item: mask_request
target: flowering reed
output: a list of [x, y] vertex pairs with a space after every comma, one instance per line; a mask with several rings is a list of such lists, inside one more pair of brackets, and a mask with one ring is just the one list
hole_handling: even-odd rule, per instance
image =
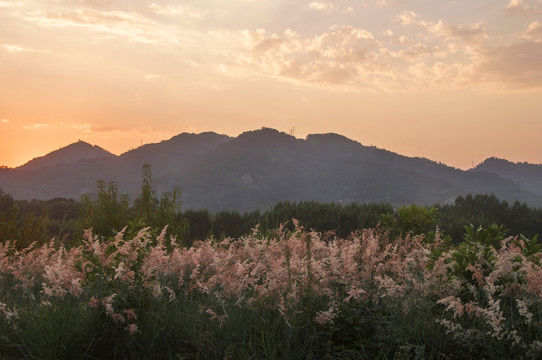
[[[502, 240], [499, 247], [488, 250], [481, 244], [472, 244], [468, 249], [446, 245], [438, 232], [430, 243], [421, 235], [390, 239], [387, 233], [377, 229], [368, 229], [354, 233], [346, 239], [302, 229], [297, 225], [293, 232], [281, 228], [271, 234], [256, 233], [237, 239], [200, 241], [189, 248], [180, 247], [174, 239], [166, 239], [166, 229], [156, 238], [150, 237], [150, 229], [144, 228], [133, 238], [126, 240], [123, 229], [114, 239], [103, 239], [86, 230], [83, 245], [69, 249], [51, 243], [19, 250], [11, 243], [0, 244], [0, 328], [8, 331], [0, 349], [32, 355], [32, 351], [15, 350], [13, 346], [23, 335], [19, 329], [28, 328], [28, 314], [47, 307], [60, 311], [68, 304], [88, 314], [87, 321], [94, 321], [94, 333], [82, 347], [92, 352], [100, 341], [105, 342], [103, 326], [111, 338], [123, 344], [117, 348], [126, 358], [147, 351], [158, 343], [158, 335], [149, 332], [168, 332], [172, 338], [180, 334], [175, 325], [182, 321], [185, 327], [183, 346], [195, 357], [224, 357], [227, 346], [214, 352], [205, 352], [213, 336], [227, 336], [226, 329], [231, 332], [231, 339], [245, 333], [260, 339], [261, 351], [269, 345], [261, 342], [271, 323], [289, 336], [310, 330], [312, 335], [327, 340], [321, 344], [311, 343], [314, 351], [333, 352], [344, 345], [361, 352], [371, 348], [375, 336], [386, 337], [386, 333], [401, 334], [380, 350], [387, 356], [406, 349], [420, 349], [420, 333], [438, 332], [449, 339], [441, 344], [428, 344], [441, 356], [458, 344], [474, 354], [484, 353], [483, 342], [498, 343], [503, 352], [533, 356], [540, 355], [542, 274], [540, 253], [524, 255], [525, 240], [509, 238]], [[412, 332], [412, 318], [423, 324], [417, 335]], [[250, 324], [237, 324], [243, 316], [250, 316]], [[164, 343], [169, 351], [178, 351], [172, 343]], [[279, 354], [286, 355], [284, 347]]]

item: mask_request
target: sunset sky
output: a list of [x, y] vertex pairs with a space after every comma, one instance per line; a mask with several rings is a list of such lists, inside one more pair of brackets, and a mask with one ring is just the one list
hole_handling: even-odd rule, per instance
[[15, 166], [81, 139], [119, 154], [142, 144], [162, 141], [182, 132], [212, 131], [233, 136], [265, 126], [288, 132], [295, 126], [295, 137], [302, 138], [311, 133], [336, 132], [367, 145], [372, 145], [410, 156], [427, 157], [465, 170], [491, 156], [542, 164], [542, 0], [318, 0], [153, 0], [0, 0], [0, 165]]

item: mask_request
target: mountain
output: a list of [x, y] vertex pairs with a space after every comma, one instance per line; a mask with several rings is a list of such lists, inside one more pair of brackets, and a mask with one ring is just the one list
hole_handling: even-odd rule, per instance
[[507, 160], [491, 157], [469, 171], [474, 172], [482, 172], [496, 174], [502, 178], [514, 182], [517, 186], [537, 194], [542, 194], [542, 165], [538, 164], [520, 163], [513, 163]]
[[[106, 179], [124, 179], [118, 181], [120, 190], [123, 190], [135, 196], [138, 192], [141, 185], [141, 178], [140, 174], [142, 166], [147, 163], [152, 165], [152, 171], [156, 189], [159, 193], [169, 191], [180, 184], [167, 179], [177, 173], [184, 173], [188, 168], [197, 167], [201, 158], [222, 144], [231, 140], [229, 136], [217, 134], [213, 132], [205, 132], [199, 134], [183, 133], [173, 137], [171, 139], [157, 143], [145, 145], [120, 155], [118, 159], [115, 163], [117, 173], [112, 172]], [[155, 181], [160, 178], [159, 182]], [[160, 186], [156, 187], [158, 183]]]
[[492, 193], [502, 200], [525, 202], [533, 206], [542, 206], [542, 186], [538, 186], [541, 178], [536, 165], [530, 165], [529, 170], [516, 172], [517, 166], [491, 166], [491, 161], [467, 172], [425, 159], [407, 157], [382, 149], [367, 146], [337, 134], [313, 134], [302, 140], [273, 129], [263, 128], [233, 137], [210, 132], [198, 134], [180, 134], [166, 141], [146, 145], [117, 156], [85, 143], [76, 143], [40, 158], [39, 163], [34, 160], [17, 169], [0, 169], [0, 187], [17, 199], [46, 199], [60, 196], [78, 199], [83, 193], [94, 192], [97, 180], [117, 181], [120, 193], [127, 194], [134, 200], [141, 185], [141, 166], [146, 163], [152, 164], [153, 187], [159, 194], [180, 185], [182, 193], [183, 208], [203, 208], [212, 211], [228, 210], [247, 211], [257, 209], [265, 210], [280, 201], [305, 201], [336, 202], [346, 204], [352, 202], [388, 202], [394, 205], [414, 203], [424, 205], [452, 202], [458, 195]]
[[44, 156], [38, 157], [31, 160], [19, 167], [21, 169], [30, 170], [35, 170], [59, 165], [60, 164], [94, 159], [109, 158], [115, 157], [115, 155], [98, 146], [89, 144], [80, 140], [79, 141], [54, 151]]
[[243, 211], [257, 208], [264, 209], [281, 200], [299, 201], [312, 200], [323, 202], [389, 202], [396, 205], [412, 203], [432, 205], [438, 202], [442, 203], [451, 202], [460, 194], [494, 193], [504, 200], [517, 199], [534, 205], [542, 203], [542, 195], [529, 193], [519, 188], [513, 183], [493, 174], [475, 174], [456, 169], [421, 158], [411, 158], [373, 147], [368, 147], [336, 134], [309, 135], [305, 141], [271, 129], [262, 129], [245, 133], [223, 144], [202, 159], [197, 169], [191, 168], [176, 177], [175, 182], [182, 185], [184, 206], [217, 210], [230, 208]]
[[[184, 133], [159, 143], [145, 145], [117, 156], [106, 152], [104, 156], [98, 156], [101, 152], [99, 147], [95, 147], [80, 141], [31, 161], [24, 165], [15, 169], [0, 169], [0, 188], [17, 199], [47, 199], [57, 197], [65, 197], [79, 200], [82, 194], [96, 192], [96, 182], [103, 179], [106, 183], [114, 180], [118, 184], [119, 192], [129, 194], [133, 200], [137, 194], [141, 185], [141, 169], [144, 163], [152, 164], [153, 176], [155, 178], [168, 173], [173, 169], [181, 170], [191, 164], [203, 154], [208, 152], [219, 144], [229, 140], [228, 136], [213, 133], [191, 134]], [[170, 190], [174, 187], [168, 187], [157, 191], [162, 192]]]

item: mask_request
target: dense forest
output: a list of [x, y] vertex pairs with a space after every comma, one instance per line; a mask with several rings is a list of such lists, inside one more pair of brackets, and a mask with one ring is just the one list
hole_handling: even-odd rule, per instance
[[381, 226], [393, 230], [395, 236], [397, 232], [427, 233], [436, 229], [455, 243], [462, 241], [466, 224], [484, 228], [497, 223], [510, 235], [523, 235], [530, 238], [542, 232], [542, 209], [531, 207], [516, 201], [512, 205], [489, 194], [458, 196], [453, 204], [436, 204], [432, 207], [411, 205], [395, 208], [386, 203], [341, 204], [311, 202], [280, 202], [267, 210], [242, 213], [231, 211], [212, 213], [204, 209], [181, 209], [182, 197], [179, 187], [158, 197], [152, 187], [152, 168], [147, 165], [142, 168], [142, 184], [139, 196], [133, 200], [124, 195], [118, 195], [118, 183], [98, 181], [95, 195], [85, 194], [79, 201], [63, 198], [45, 200], [16, 200], [0, 189], [0, 241], [18, 239], [22, 246], [35, 241], [43, 243], [55, 238], [67, 244], [79, 242], [84, 230], [92, 228], [94, 233], [107, 237], [115, 235], [126, 226], [128, 232], [132, 234], [147, 226], [159, 230], [168, 224], [168, 235], [174, 235], [180, 244], [188, 246], [195, 241], [212, 237], [219, 239], [230, 237], [236, 238], [251, 233], [256, 226], [263, 232], [278, 228], [282, 223], [292, 227], [291, 219], [297, 219], [305, 229], [323, 232], [333, 231], [337, 236], [346, 237], [354, 231]]

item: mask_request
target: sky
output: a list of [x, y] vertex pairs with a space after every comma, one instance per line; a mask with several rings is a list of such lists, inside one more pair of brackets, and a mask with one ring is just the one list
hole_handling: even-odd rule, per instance
[[197, 133], [211, 131], [232, 136], [267, 126], [302, 138], [315, 133], [338, 133], [366, 145], [374, 146], [409, 156], [424, 157], [466, 170], [492, 156], [516, 162], [542, 163], [542, 0], [208, 0], [0, 0], [0, 165], [14, 167], [81, 139], [119, 154], [144, 144], [162, 141], [183, 132]]

